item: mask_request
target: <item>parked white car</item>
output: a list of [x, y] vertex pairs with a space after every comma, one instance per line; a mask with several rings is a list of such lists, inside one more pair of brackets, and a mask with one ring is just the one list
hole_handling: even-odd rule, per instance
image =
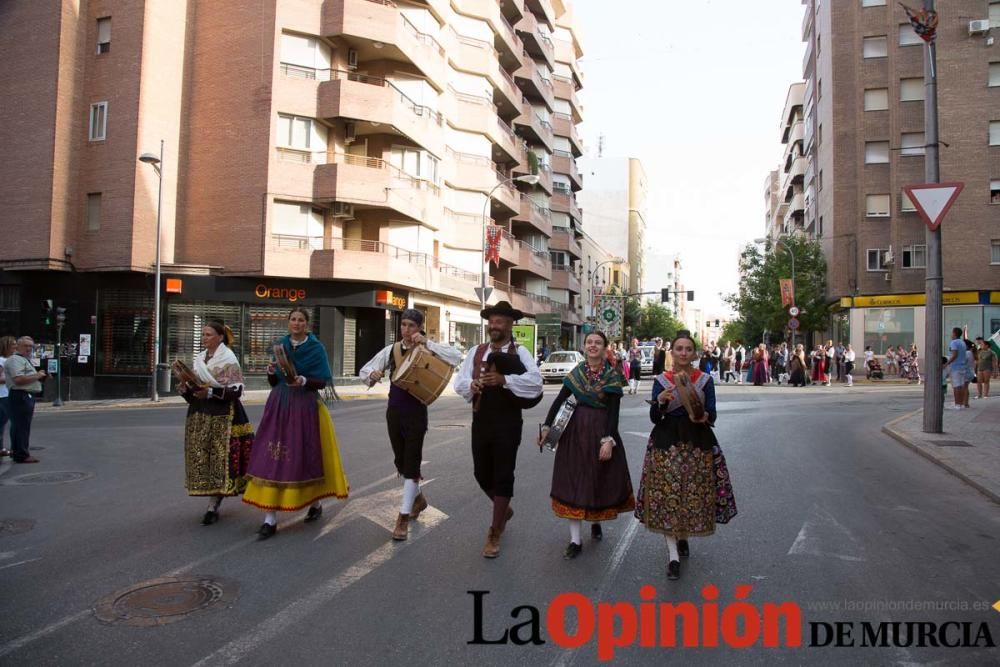
[[574, 351], [557, 351], [551, 353], [547, 359], [539, 366], [539, 371], [544, 381], [556, 381], [561, 380], [580, 363], [584, 361], [584, 357], [581, 353]]

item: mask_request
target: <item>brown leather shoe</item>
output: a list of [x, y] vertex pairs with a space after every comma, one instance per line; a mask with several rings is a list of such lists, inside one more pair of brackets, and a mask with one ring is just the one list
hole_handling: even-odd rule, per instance
[[410, 515], [401, 513], [398, 515], [395, 527], [392, 533], [392, 539], [398, 541], [405, 541], [408, 537], [408, 523], [410, 519]]
[[482, 552], [482, 557], [491, 559], [495, 558], [499, 555], [500, 549], [500, 531], [490, 527], [485, 545]]
[[416, 520], [421, 512], [427, 508], [428, 504], [422, 493], [419, 493], [414, 500], [409, 516], [410, 520]]

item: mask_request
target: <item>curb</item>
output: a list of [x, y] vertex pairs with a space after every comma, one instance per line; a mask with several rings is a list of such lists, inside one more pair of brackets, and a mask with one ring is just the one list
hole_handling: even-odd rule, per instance
[[894, 428], [896, 424], [923, 412], [922, 408], [897, 418], [883, 425], [881, 431], [897, 442], [932, 462], [961, 480], [994, 502], [1000, 505], [1000, 495], [976, 481], [957, 469], [918, 446], [902, 432]]
[[[187, 407], [184, 401], [161, 400], [157, 402], [111, 404], [75, 406], [71, 405], [56, 408], [50, 404], [36, 405], [35, 413], [63, 413], [106, 410], [146, 409], [172, 407]], [[386, 394], [373, 394], [371, 395], [355, 395], [341, 396], [339, 401], [361, 402], [386, 398]], [[241, 400], [243, 406], [252, 405], [262, 405], [266, 404], [266, 399]]]

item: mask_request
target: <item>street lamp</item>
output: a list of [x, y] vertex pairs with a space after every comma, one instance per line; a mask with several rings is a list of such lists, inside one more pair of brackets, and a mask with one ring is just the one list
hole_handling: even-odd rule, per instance
[[[480, 298], [481, 311], [485, 309], [487, 298], [487, 285], [488, 265], [486, 257], [487, 241], [486, 231], [488, 222], [488, 209], [493, 195], [496, 190], [510, 183], [524, 183], [530, 185], [535, 185], [539, 183], [540, 179], [539, 175], [530, 174], [516, 177], [502, 179], [487, 193], [484, 203], [482, 222], [481, 257], [481, 282], [480, 287], [477, 291]], [[481, 327], [481, 343], [486, 343], [486, 325], [485, 320]]]
[[[775, 248], [779, 247], [788, 253], [791, 261], [792, 298], [792, 304], [796, 306], [795, 299], [796, 280], [795, 277], [795, 255], [791, 248], [787, 245], [782, 245], [779, 243], [775, 243]], [[796, 329], [791, 329], [791, 343], [793, 352], [795, 348], [796, 333]], [[767, 243], [768, 239], [764, 238], [756, 238], [753, 243], [762, 244]]]
[[160, 311], [161, 257], [161, 222], [163, 167], [164, 140], [161, 140], [159, 156], [151, 153], [144, 153], [139, 156], [138, 160], [143, 163], [152, 165], [158, 177], [158, 191], [156, 225], [155, 264], [154, 309], [152, 325], [153, 329], [153, 360], [151, 390], [151, 401], [158, 402], [157, 373], [159, 362], [160, 341], [159, 337], [160, 331], [159, 315]]

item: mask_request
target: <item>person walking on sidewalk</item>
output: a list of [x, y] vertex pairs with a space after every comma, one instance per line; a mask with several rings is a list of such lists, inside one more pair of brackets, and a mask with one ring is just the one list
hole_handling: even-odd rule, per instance
[[695, 357], [694, 340], [688, 331], [680, 330], [672, 343], [673, 370], [657, 377], [654, 383], [649, 417], [654, 425], [647, 445], [635, 513], [636, 517], [649, 531], [665, 534], [668, 552], [667, 578], [673, 580], [680, 578], [680, 559], [689, 557], [688, 537], [714, 534], [716, 524], [726, 523], [738, 513], [724, 455], [712, 430], [717, 416], [715, 390], [712, 378], [691, 366]]
[[550, 497], [552, 509], [556, 516], [569, 521], [570, 541], [563, 554], [564, 559], [573, 559], [582, 552], [581, 528], [584, 521], [591, 522], [591, 538], [599, 541], [603, 536], [600, 522], [616, 519], [619, 514], [632, 511], [635, 507], [632, 485], [622, 439], [618, 431], [619, 415], [624, 379], [605, 359], [607, 337], [602, 331], [587, 333], [584, 346], [586, 358], [564, 379], [562, 389], [551, 406], [539, 435], [538, 442], [541, 447], [561, 408], [572, 395], [577, 404], [558, 441], [553, 468]]
[[16, 353], [6, 359], [4, 366], [4, 374], [8, 389], [8, 405], [10, 416], [11, 457], [15, 463], [24, 464], [40, 462], [30, 454], [30, 432], [36, 397], [42, 393], [42, 381], [48, 376], [44, 370], [36, 371], [30, 360], [34, 344], [33, 338], [23, 336], [16, 341]]
[[639, 342], [637, 338], [633, 338], [628, 360], [629, 368], [629, 381], [630, 394], [635, 394], [639, 391], [641, 380], [641, 372], [642, 352], [639, 346]]
[[194, 356], [192, 369], [199, 381], [195, 387], [182, 381], [177, 390], [188, 404], [184, 441], [185, 465], [185, 487], [189, 496], [209, 497], [209, 503], [202, 520], [202, 525], [212, 525], [219, 519], [218, 511], [224, 497], [242, 495], [247, 485], [246, 473], [254, 440], [253, 428], [240, 400], [244, 390], [244, 381], [238, 360], [229, 347], [233, 340], [233, 331], [221, 321], [212, 320], [203, 327], [202, 342], [204, 351]]
[[737, 340], [734, 356], [735, 361], [734, 365], [734, 369], [736, 376], [736, 383], [740, 386], [743, 382], [742, 373], [743, 367], [743, 363], [746, 351], [740, 340]]
[[855, 365], [856, 354], [851, 344], [847, 344], [843, 353], [844, 363], [844, 370], [846, 383], [848, 387], [853, 387], [853, 377], [852, 373]]
[[517, 452], [521, 442], [523, 426], [522, 408], [532, 407], [542, 400], [543, 380], [528, 351], [512, 340], [513, 321], [523, 318], [523, 313], [506, 301], [500, 301], [495, 305], [483, 309], [479, 315], [488, 321], [489, 343], [481, 344], [467, 355], [454, 380], [455, 391], [473, 405], [471, 436], [475, 479], [492, 504], [492, 517], [482, 554], [483, 558], [496, 558], [500, 552], [500, 539], [513, 512], [510, 503], [513, 495]]
[[[415, 397], [394, 383], [390, 383], [386, 416], [389, 439], [394, 457], [394, 464], [398, 474], [404, 479], [402, 499], [392, 539], [402, 541], [407, 539], [409, 522], [416, 519], [428, 505], [420, 489], [422, 452], [428, 425], [428, 407]], [[400, 324], [400, 341], [385, 347], [359, 371], [361, 381], [371, 387], [380, 381], [387, 370], [391, 378], [397, 369], [419, 345], [423, 345], [432, 353], [453, 367], [461, 363], [461, 354], [456, 348], [428, 340], [422, 330], [425, 315], [419, 310], [410, 308], [403, 311]]]
[[952, 339], [949, 345], [950, 356], [945, 366], [949, 372], [953, 389], [954, 403], [949, 409], [960, 410], [966, 408], [968, 387], [966, 383], [966, 377], [968, 372], [967, 359], [967, 347], [962, 337], [962, 328], [954, 327], [952, 331]]
[[16, 339], [11, 336], [4, 336], [0, 338], [0, 460], [5, 456], [10, 456], [11, 452], [4, 447], [4, 432], [9, 421], [9, 391], [6, 381], [4, 370], [4, 366], [6, 359], [15, 353], [16, 345]]
[[989, 398], [990, 380], [996, 364], [996, 356], [987, 342], [981, 337], [977, 337], [976, 342], [978, 348], [976, 351], [977, 398], [981, 399], [985, 398]]
[[289, 365], [276, 360], [267, 366], [268, 381], [272, 388], [265, 406], [248, 470], [250, 480], [242, 500], [265, 511], [264, 522], [258, 532], [258, 539], [267, 540], [277, 532], [276, 511], [293, 512], [309, 507], [305, 521], [312, 522], [320, 519], [323, 509], [320, 501], [326, 497], [348, 498], [348, 481], [343, 469], [333, 422], [319, 393], [332, 379], [327, 352], [320, 340], [309, 332], [309, 311], [297, 306], [288, 315], [288, 334], [279, 340], [281, 356], [287, 358]]

